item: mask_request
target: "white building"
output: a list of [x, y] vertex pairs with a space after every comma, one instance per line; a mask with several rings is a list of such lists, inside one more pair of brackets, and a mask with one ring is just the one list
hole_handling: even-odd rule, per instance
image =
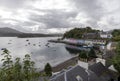
[[100, 32], [100, 37], [103, 38], [111, 38], [112, 36], [110, 33], [106, 32]]

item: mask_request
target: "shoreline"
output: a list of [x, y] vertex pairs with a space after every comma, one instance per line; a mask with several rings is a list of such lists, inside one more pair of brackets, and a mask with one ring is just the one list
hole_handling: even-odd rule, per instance
[[[78, 63], [78, 56], [75, 56], [63, 62], [60, 62], [62, 63], [55, 65], [57, 66], [52, 66], [52, 72], [58, 72], [69, 67], [74, 65]], [[44, 73], [44, 70], [39, 71], [42, 73]]]

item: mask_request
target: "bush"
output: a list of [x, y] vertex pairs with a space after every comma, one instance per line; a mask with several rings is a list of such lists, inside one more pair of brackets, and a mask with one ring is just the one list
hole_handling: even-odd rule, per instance
[[88, 56], [91, 60], [91, 58], [96, 58], [97, 57], [95, 52], [93, 48], [89, 51]]
[[2, 54], [0, 54], [4, 56], [4, 57], [1, 61], [3, 62], [2, 67], [0, 69], [0, 81], [38, 81], [33, 79], [36, 79], [40, 76], [37, 76], [41, 74], [38, 72], [36, 72], [36, 70], [34, 66], [35, 63], [32, 61], [31, 60], [30, 55], [26, 54], [24, 59], [23, 60], [22, 62], [20, 59], [21, 58], [17, 58], [16, 57], [15, 62], [13, 62], [12, 57], [10, 54], [10, 52], [6, 49], [4, 49]]
[[48, 62], [45, 66], [44, 70], [46, 75], [48, 76], [52, 76], [52, 68], [50, 64]]
[[85, 51], [81, 51], [79, 54], [79, 58], [86, 59], [87, 59], [87, 53]]

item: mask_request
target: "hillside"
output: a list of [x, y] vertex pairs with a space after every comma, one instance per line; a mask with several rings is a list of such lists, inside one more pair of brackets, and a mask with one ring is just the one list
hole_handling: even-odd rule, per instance
[[[63, 38], [76, 38], [77, 39], [85, 38], [88, 33], [92, 33], [93, 34], [93, 33], [96, 33], [97, 34], [99, 32], [99, 30], [92, 29], [91, 27], [86, 27], [86, 28], [74, 28], [74, 29], [72, 29], [64, 33]], [[97, 38], [97, 37], [94, 37], [94, 38]], [[85, 35], [84, 37], [83, 35]], [[98, 37], [100, 37], [98, 36]]]
[[6, 27], [4, 28], [0, 28], [0, 36], [17, 36], [23, 33], [21, 32], [11, 28]]
[[22, 37], [20, 38], [29, 37], [52, 37], [55, 36], [53, 37], [58, 36], [62, 36], [62, 34], [49, 34], [35, 33], [24, 33], [17, 30], [10, 28], [6, 27], [4, 28], [0, 28], [0, 37]]

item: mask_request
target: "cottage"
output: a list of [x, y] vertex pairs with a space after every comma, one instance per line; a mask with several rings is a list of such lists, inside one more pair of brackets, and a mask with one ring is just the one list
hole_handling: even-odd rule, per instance
[[92, 65], [88, 67], [89, 69], [90, 70], [96, 74], [101, 80], [102, 81], [114, 81], [115, 78], [116, 80], [115, 74], [114, 74], [100, 62], [97, 63]]
[[84, 33], [82, 37], [84, 38], [82, 39], [95, 39], [100, 37], [101, 36], [97, 33]]
[[80, 65], [77, 65], [73, 67], [68, 67], [70, 68], [65, 69], [58, 73], [54, 75], [50, 78], [50, 81], [114, 81], [115, 78], [111, 71], [107, 68], [100, 62], [99, 62], [97, 63], [96, 63], [92, 65], [88, 66], [88, 68], [81, 67]]
[[112, 42], [111, 45], [111, 50], [115, 50], [117, 46], [117, 42]]
[[110, 33], [106, 32], [102, 32], [104, 31], [100, 32], [100, 37], [103, 38], [111, 38], [112, 36]]
[[102, 81], [98, 78], [100, 77], [96, 77], [98, 76], [93, 72], [83, 68], [81, 66], [77, 65], [76, 66], [69, 68], [68, 69], [61, 72], [56, 75], [55, 75], [49, 79], [51, 80], [49, 81]]

